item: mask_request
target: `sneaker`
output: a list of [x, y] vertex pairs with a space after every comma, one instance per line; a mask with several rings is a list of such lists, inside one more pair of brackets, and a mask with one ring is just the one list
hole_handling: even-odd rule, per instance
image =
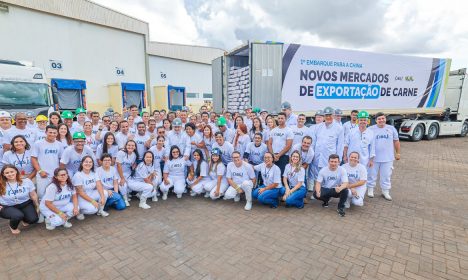
[[209, 198], [210, 197], [210, 193], [208, 192], [206, 192], [204, 196], [205, 198]]
[[315, 200], [316, 198], [312, 195], [311, 194], [310, 200]]
[[342, 217], [346, 216], [345, 215], [345, 212], [343, 208], [338, 208], [340, 209], [337, 209], [338, 214]]
[[390, 195], [389, 190], [382, 190], [382, 195], [386, 200], [391, 201], [392, 201], [392, 197]]
[[179, 199], [182, 198], [182, 194], [178, 194], [175, 196]]
[[78, 220], [84, 220], [85, 218], [84, 214], [81, 213], [77, 215], [76, 218]]
[[45, 218], [44, 215], [40, 214], [39, 213], [39, 218], [37, 222], [38, 223], [44, 223]]
[[72, 226], [72, 224], [71, 223], [67, 221], [68, 222], [65, 222], [64, 226], [63, 224], [64, 228], [71, 228]]
[[323, 202], [322, 205], [322, 207], [326, 208], [330, 207], [329, 206], [328, 200], [327, 202]]
[[162, 196], [163, 201], [164, 200], [167, 200], [168, 195], [167, 192], [164, 192]]
[[240, 194], [236, 194], [235, 199], [234, 197], [234, 202], [239, 202], [240, 200]]
[[157, 202], [158, 200], [157, 194], [156, 196], [155, 194], [152, 198], [153, 203], [154, 202]]
[[46, 229], [49, 230], [54, 230], [56, 227], [50, 224], [51, 223], [46, 223]]
[[101, 217], [105, 217], [109, 216], [109, 213], [103, 210], [99, 210], [101, 211], [98, 211], [98, 215], [103, 216]]
[[367, 195], [369, 198], [373, 198], [374, 196], [374, 192], [373, 188], [368, 188], [367, 191], [368, 189]]
[[145, 202], [140, 202], [139, 207], [143, 209], [149, 209], [152, 207], [150, 206]]
[[351, 198], [347, 198], [347, 199], [344, 204], [344, 206], [346, 209], [350, 208], [350, 204]]
[[129, 208], [130, 204], [128, 200], [127, 200], [124, 201], [127, 208], [128, 206]]
[[252, 202], [251, 201], [247, 201], [245, 206], [244, 209], [244, 210], [249, 211], [251, 210], [252, 206]]
[[193, 191], [191, 191], [190, 194], [191, 197], [193, 197], [197, 195], [197, 193]]

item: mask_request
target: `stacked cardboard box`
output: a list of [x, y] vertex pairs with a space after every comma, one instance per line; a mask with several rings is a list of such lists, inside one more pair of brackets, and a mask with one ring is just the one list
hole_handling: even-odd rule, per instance
[[229, 70], [227, 96], [228, 100], [227, 105], [229, 111], [234, 112], [242, 112], [250, 103], [250, 87], [249, 66], [243, 67], [232, 66]]

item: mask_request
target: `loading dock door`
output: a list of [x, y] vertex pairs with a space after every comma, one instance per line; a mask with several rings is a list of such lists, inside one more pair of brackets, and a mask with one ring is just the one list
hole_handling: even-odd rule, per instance
[[86, 108], [86, 97], [85, 99], [86, 82], [82, 80], [60, 79], [51, 79], [51, 86], [57, 88], [54, 92], [58, 99], [58, 105], [60, 110], [74, 110], [79, 107]]
[[132, 105], [134, 105], [138, 106], [139, 110], [141, 110], [146, 107], [146, 99], [145, 86], [144, 84], [134, 83], [122, 83], [121, 86], [122, 86], [122, 90], [123, 106], [124, 106], [128, 108]]

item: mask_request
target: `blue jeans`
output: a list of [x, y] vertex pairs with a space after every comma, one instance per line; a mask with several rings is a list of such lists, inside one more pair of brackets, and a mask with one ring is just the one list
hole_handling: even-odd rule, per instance
[[301, 186], [301, 187], [288, 196], [285, 202], [286, 204], [286, 206], [291, 206], [299, 208], [303, 208], [304, 206], [304, 200], [302, 200], [306, 197], [307, 191], [307, 190], [305, 186]]
[[108, 197], [104, 208], [107, 210], [110, 207], [114, 208], [117, 210], [124, 210], [126, 207], [123, 197], [120, 194], [113, 191], [113, 193], [112, 197]]
[[259, 190], [263, 188], [265, 188], [265, 186], [260, 186], [252, 191], [252, 198], [257, 200], [261, 203], [265, 205], [269, 205], [273, 208], [276, 208], [278, 205], [279, 196], [284, 195], [284, 187], [277, 188], [264, 191], [263, 193], [259, 194]]

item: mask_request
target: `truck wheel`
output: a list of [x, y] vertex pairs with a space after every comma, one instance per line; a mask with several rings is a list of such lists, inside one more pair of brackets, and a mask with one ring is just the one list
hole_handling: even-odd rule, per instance
[[462, 126], [461, 133], [457, 136], [465, 137], [468, 133], [468, 121], [465, 121]]
[[415, 142], [419, 141], [423, 138], [424, 134], [424, 128], [422, 124], [419, 124], [414, 128], [413, 133], [411, 137], [411, 140]]
[[436, 124], [434, 123], [429, 126], [427, 137], [426, 135], [425, 139], [429, 140], [433, 140], [437, 138], [439, 133], [439, 126]]

